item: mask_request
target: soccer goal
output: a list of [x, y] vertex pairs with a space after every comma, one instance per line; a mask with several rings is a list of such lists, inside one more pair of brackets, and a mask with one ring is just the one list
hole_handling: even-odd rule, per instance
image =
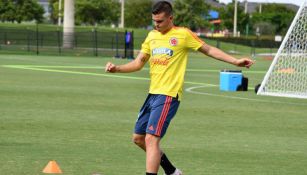
[[307, 98], [307, 0], [305, 0], [303, 4], [300, 7], [280, 47], [272, 62], [271, 66], [265, 76], [257, 93], [259, 95], [281, 96], [288, 97], [303, 98]]

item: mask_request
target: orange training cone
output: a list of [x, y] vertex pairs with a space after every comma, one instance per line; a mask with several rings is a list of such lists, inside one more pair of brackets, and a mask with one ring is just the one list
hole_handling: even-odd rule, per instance
[[49, 162], [43, 170], [43, 171], [41, 172], [46, 173], [61, 174], [62, 172], [60, 168], [56, 162], [57, 161], [49, 161]]

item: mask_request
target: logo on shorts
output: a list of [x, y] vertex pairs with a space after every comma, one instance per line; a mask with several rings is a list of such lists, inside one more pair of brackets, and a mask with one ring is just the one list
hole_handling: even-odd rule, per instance
[[170, 38], [169, 42], [171, 46], [177, 46], [178, 42], [178, 39], [174, 37]]
[[151, 131], [154, 131], [154, 128], [152, 124], [148, 129]]

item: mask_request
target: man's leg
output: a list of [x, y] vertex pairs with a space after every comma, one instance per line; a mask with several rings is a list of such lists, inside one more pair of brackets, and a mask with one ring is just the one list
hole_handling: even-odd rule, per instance
[[[146, 171], [152, 173], [157, 173], [158, 171], [159, 165], [161, 158], [162, 153], [160, 149], [156, 150], [155, 150], [157, 147], [153, 145], [158, 145], [158, 149], [159, 147], [159, 142], [157, 143], [158, 140], [160, 140], [160, 138], [150, 134], [143, 135], [137, 134], [133, 134], [133, 142], [146, 152]], [[148, 165], [150, 166], [150, 170], [147, 169]], [[153, 154], [153, 156], [151, 155], [147, 155], [149, 154]], [[154, 162], [153, 164], [148, 162]], [[148, 150], [150, 151], [145, 151]], [[146, 138], [146, 142], [145, 140]], [[147, 147], [148, 145], [148, 149]], [[153, 157], [153, 161], [152, 159]], [[155, 155], [156, 154], [158, 155]], [[159, 160], [156, 160], [157, 159]], [[153, 167], [155, 168], [152, 168]]]
[[179, 106], [179, 102], [177, 98], [173, 98], [169, 96], [161, 95], [149, 95], [147, 99], [140, 112], [135, 128], [135, 133], [137, 133], [133, 135], [133, 142], [146, 152], [146, 166], [149, 174], [155, 174], [159, 168], [160, 163], [166, 174], [172, 174], [176, 169], [170, 162], [166, 156], [160, 149], [160, 140], [165, 133], [170, 121], [174, 116]]
[[[170, 174], [174, 173], [176, 169], [168, 159], [165, 153], [161, 150], [160, 149], [160, 154], [161, 158], [160, 163], [161, 166], [164, 170], [166, 174]], [[135, 134], [133, 134], [133, 142], [146, 152], [145, 137], [145, 135]]]
[[146, 150], [146, 172], [149, 173], [157, 173], [158, 171], [161, 159], [161, 155], [160, 144], [160, 137], [155, 136], [151, 134], [146, 134], [145, 140]]
[[145, 137], [145, 135], [135, 134], [133, 134], [133, 138], [132, 139], [134, 143], [146, 152]]

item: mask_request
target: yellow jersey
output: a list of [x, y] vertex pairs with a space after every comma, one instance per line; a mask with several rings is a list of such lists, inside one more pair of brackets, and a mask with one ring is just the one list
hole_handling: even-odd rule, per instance
[[149, 93], [154, 94], [161, 94], [176, 97], [178, 94], [179, 100], [182, 98], [183, 85], [187, 62], [188, 54], [189, 49], [197, 50], [205, 43], [200, 39], [192, 32], [189, 29], [181, 27], [172, 27], [167, 33], [163, 34], [156, 30], [152, 30], [148, 35], [142, 45], [141, 52], [150, 55], [149, 61], [150, 67], [150, 86]]

